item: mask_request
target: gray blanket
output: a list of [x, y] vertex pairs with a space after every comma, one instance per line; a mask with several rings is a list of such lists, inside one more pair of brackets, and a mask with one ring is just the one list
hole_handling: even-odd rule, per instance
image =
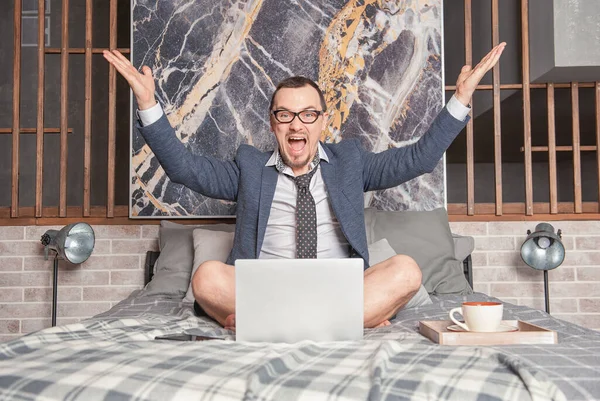
[[[364, 341], [355, 342], [278, 344], [239, 343], [234, 341], [234, 334], [221, 328], [209, 319], [195, 317], [190, 304], [152, 298], [137, 297], [135, 293], [109, 311], [83, 322], [44, 330], [0, 345], [0, 399], [21, 400], [187, 400], [191, 399], [214, 400], [456, 400], [600, 400], [600, 333], [559, 320], [533, 309], [505, 304], [505, 320], [519, 319], [558, 331], [559, 344], [485, 347], [456, 347], [435, 345], [417, 333], [418, 320], [446, 319], [448, 310], [466, 300], [491, 299], [483, 294], [434, 298], [433, 304], [400, 312], [391, 326], [365, 331]], [[223, 340], [194, 342], [156, 341], [155, 336], [183, 332], [219, 337]]]

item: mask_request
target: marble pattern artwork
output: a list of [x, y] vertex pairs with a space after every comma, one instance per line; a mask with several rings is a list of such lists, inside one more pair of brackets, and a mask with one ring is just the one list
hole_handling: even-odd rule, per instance
[[[442, 107], [443, 91], [441, 53], [442, 0], [292, 0], [132, 0], [133, 30], [133, 61], [135, 66], [148, 65], [153, 69], [158, 97], [179, 139], [194, 153], [214, 156], [223, 159], [232, 158], [240, 143], [250, 144], [262, 150], [272, 150], [277, 142], [269, 129], [268, 109], [271, 95], [278, 81], [293, 75], [304, 75], [317, 81], [325, 93], [331, 117], [329, 126], [322, 134], [322, 141], [339, 141], [345, 138], [358, 138], [366, 148], [375, 152], [412, 143], [422, 135]], [[132, 150], [131, 217], [199, 217], [232, 216], [236, 204], [207, 198], [170, 181], [137, 131], [133, 129]], [[427, 210], [445, 205], [444, 170], [441, 161], [433, 172], [392, 189], [365, 194], [365, 205], [387, 210]]]

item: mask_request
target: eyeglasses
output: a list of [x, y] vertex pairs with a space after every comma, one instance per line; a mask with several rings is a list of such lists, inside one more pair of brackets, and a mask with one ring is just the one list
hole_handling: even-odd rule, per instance
[[312, 110], [305, 110], [298, 112], [294, 112], [287, 110], [273, 110], [272, 113], [276, 120], [281, 123], [290, 123], [297, 117], [302, 123], [307, 124], [311, 124], [315, 122], [324, 111]]

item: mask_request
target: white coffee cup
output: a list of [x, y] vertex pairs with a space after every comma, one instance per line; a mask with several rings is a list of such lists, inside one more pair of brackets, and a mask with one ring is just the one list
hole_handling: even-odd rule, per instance
[[[464, 302], [461, 307], [458, 307], [451, 310], [449, 314], [450, 319], [457, 325], [466, 331], [477, 332], [496, 332], [501, 323], [503, 316], [503, 304], [499, 302]], [[464, 317], [465, 323], [459, 322], [453, 315], [458, 312]]]

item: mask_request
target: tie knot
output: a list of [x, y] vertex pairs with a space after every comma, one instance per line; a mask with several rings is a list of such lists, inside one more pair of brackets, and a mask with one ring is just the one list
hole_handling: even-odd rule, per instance
[[294, 177], [294, 180], [298, 189], [303, 189], [308, 188], [310, 181], [316, 170], [316, 168], [312, 168], [314, 169], [305, 174], [300, 176]]

